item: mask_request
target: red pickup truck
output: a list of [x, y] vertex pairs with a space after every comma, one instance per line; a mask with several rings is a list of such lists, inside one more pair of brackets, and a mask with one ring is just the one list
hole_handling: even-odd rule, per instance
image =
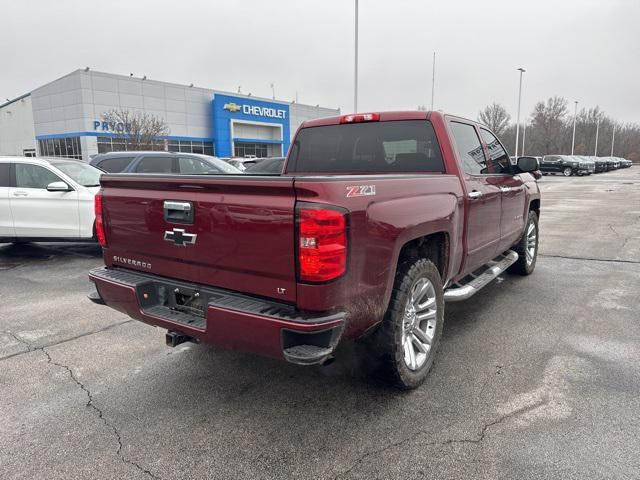
[[347, 115], [305, 122], [296, 133], [282, 175], [205, 175], [103, 174], [101, 191], [96, 197], [96, 234], [103, 247], [105, 266], [89, 272], [96, 289], [89, 297], [146, 323], [166, 328], [168, 345], [191, 341], [248, 351], [301, 364], [319, 364], [331, 359], [339, 343], [357, 339], [365, 343], [379, 360], [379, 371], [400, 388], [416, 388], [427, 376], [442, 333], [445, 301], [464, 301], [506, 269], [525, 276], [534, 270], [537, 255], [540, 196], [536, 161], [524, 156], [513, 166], [503, 145], [488, 128], [465, 119], [434, 112], [389, 112]]

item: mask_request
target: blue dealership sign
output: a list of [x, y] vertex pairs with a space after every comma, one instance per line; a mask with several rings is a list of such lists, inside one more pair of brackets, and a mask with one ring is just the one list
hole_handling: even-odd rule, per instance
[[[277, 143], [282, 144], [282, 153], [286, 153], [289, 146], [290, 133], [289, 114], [289, 105], [285, 103], [268, 102], [247, 97], [215, 94], [212, 104], [213, 108], [213, 120], [216, 156], [227, 157], [233, 156], [232, 145], [233, 140], [231, 126], [233, 121], [250, 123], [269, 124], [281, 127], [282, 135], [281, 141], [265, 140], [265, 143]], [[248, 139], [246, 141], [259, 142], [259, 139]]]

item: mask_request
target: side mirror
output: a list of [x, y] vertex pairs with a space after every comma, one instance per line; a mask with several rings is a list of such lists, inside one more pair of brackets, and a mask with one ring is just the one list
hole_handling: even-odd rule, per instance
[[72, 190], [65, 182], [61, 181], [57, 181], [51, 183], [47, 185], [47, 191], [52, 192], [67, 192]]
[[531, 172], [535, 171], [539, 169], [538, 160], [532, 157], [520, 157], [517, 162], [517, 166], [520, 171], [524, 173], [525, 172]]

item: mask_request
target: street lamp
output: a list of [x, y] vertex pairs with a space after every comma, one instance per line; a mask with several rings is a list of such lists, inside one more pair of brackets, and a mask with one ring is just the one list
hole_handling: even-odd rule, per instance
[[434, 107], [434, 103], [435, 83], [435, 67], [436, 57], [436, 53], [434, 50], [433, 54], [432, 73], [432, 82], [431, 103], [431, 111], [433, 111]]
[[575, 139], [576, 127], [577, 111], [578, 101], [575, 101], [573, 125], [573, 132], [572, 143], [571, 154], [573, 157], [574, 153]]
[[522, 76], [526, 69], [520, 68], [516, 69], [520, 72], [519, 85], [518, 104], [517, 111], [516, 130], [515, 153], [515, 161], [518, 162], [518, 155], [519, 133], [519, 129], [520, 125], [519, 124], [521, 104], [522, 84]]
[[612, 136], [611, 151], [611, 155], [613, 158], [614, 149], [615, 133], [616, 129], [616, 125], [614, 123], [613, 128]]
[[358, 0], [355, 0], [355, 53], [354, 76], [354, 113], [357, 113], [358, 109], [357, 105], [358, 99]]
[[275, 86], [273, 82], [272, 83], [271, 81], [270, 86], [272, 90], [272, 97], [275, 101], [276, 96], [275, 98]]
[[598, 117], [597, 120], [596, 128], [595, 143], [595, 147], [594, 156], [598, 157], [597, 156], [597, 151], [598, 141], [599, 129], [600, 117]]

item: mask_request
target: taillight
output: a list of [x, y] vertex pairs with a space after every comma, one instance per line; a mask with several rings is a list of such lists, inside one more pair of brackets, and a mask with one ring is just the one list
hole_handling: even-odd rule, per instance
[[103, 211], [103, 197], [101, 192], [99, 192], [95, 195], [94, 200], [95, 222], [96, 237], [99, 243], [102, 247], [106, 247], [107, 245], [105, 230], [104, 226]]
[[375, 121], [379, 121], [380, 117], [379, 113], [362, 113], [364, 114], [359, 114], [343, 115], [340, 119], [340, 123], [358, 123]]
[[317, 208], [298, 208], [298, 235], [299, 243], [298, 247], [299, 277], [301, 281], [322, 282], [337, 278], [346, 271], [347, 249], [347, 242], [346, 219], [344, 214], [337, 210]]

